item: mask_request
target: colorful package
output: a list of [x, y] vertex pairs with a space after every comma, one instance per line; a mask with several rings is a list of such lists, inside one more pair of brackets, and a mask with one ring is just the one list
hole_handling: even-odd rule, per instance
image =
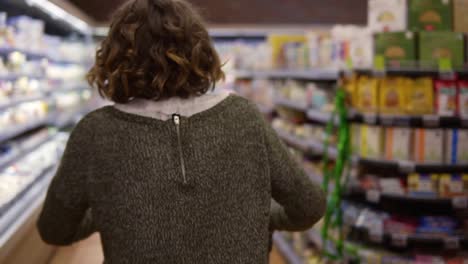
[[414, 161], [421, 163], [444, 163], [444, 152], [443, 148], [444, 140], [444, 134], [442, 129], [425, 129], [419, 128], [415, 130], [414, 141]]
[[462, 196], [466, 195], [465, 183], [463, 179], [463, 176], [458, 174], [453, 175], [449, 174], [444, 174], [440, 176], [439, 185], [439, 196], [444, 197], [451, 197]]
[[410, 0], [409, 4], [408, 17], [409, 29], [415, 31], [420, 31], [424, 30], [429, 31], [452, 31], [452, 0]]
[[419, 59], [422, 66], [437, 67], [441, 59], [450, 59], [453, 68], [461, 68], [464, 64], [465, 49], [464, 44], [464, 37], [462, 33], [448, 32], [421, 32], [419, 39]]
[[447, 129], [446, 131], [444, 148], [445, 146], [445, 164], [451, 164], [468, 163], [468, 129]]
[[363, 112], [367, 112], [376, 113], [378, 109], [378, 102], [379, 90], [378, 92], [379, 84], [379, 80], [375, 78], [371, 78], [366, 76], [359, 77], [358, 86], [358, 108]]
[[388, 127], [385, 131], [385, 158], [389, 160], [410, 160], [410, 156], [411, 150], [410, 148], [411, 144], [411, 129], [409, 128]]
[[468, 81], [458, 81], [458, 112], [461, 118], [468, 118]]
[[410, 174], [407, 179], [408, 187], [408, 193], [410, 196], [423, 197], [429, 197], [427, 198], [437, 197], [438, 193], [438, 175], [434, 174]]
[[384, 131], [382, 127], [378, 126], [374, 126], [362, 125], [360, 133], [360, 151], [361, 157], [368, 158], [380, 158], [383, 153], [383, 143]]
[[453, 5], [454, 25], [454, 30], [455, 32], [459, 32], [468, 33], [468, 15], [467, 17], [468, 11], [468, 0], [453, 0]]
[[443, 116], [452, 116], [456, 115], [457, 111], [457, 86], [455, 81], [437, 80], [435, 81], [436, 105], [437, 114]]
[[405, 110], [406, 108], [406, 113], [414, 115], [434, 114], [434, 91], [433, 82], [431, 78], [421, 78], [409, 79], [409, 78], [405, 81], [407, 82], [406, 89], [406, 103]]
[[383, 56], [389, 64], [412, 65], [416, 59], [416, 40], [414, 32], [401, 32], [381, 33], [376, 35], [375, 46], [375, 54]]
[[405, 86], [406, 78], [385, 78], [381, 81], [379, 101], [379, 112], [385, 114], [400, 114], [404, 112], [405, 98]]
[[369, 0], [368, 5], [368, 25], [370, 29], [374, 32], [403, 31], [406, 29], [407, 23], [407, 0]]

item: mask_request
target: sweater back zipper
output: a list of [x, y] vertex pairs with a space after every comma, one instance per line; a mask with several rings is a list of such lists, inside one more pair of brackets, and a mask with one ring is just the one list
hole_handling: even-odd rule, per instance
[[175, 113], [172, 117], [172, 120], [175, 126], [176, 130], [178, 146], [178, 149], [180, 161], [181, 170], [183, 178], [183, 183], [185, 184], [189, 183], [187, 181], [186, 175], [185, 160], [183, 155], [183, 151], [181, 139], [180, 124], [180, 115], [176, 114]]

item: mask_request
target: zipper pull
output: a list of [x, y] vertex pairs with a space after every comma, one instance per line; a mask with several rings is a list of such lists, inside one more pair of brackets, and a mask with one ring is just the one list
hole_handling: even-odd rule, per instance
[[175, 125], [178, 125], [176, 126], [180, 125], [180, 115], [176, 114], [173, 114], [172, 117], [172, 119]]

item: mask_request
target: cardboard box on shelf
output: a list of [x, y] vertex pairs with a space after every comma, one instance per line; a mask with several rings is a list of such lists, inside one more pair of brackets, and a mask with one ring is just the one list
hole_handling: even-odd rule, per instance
[[464, 64], [465, 49], [464, 46], [464, 37], [462, 33], [448, 32], [421, 32], [419, 35], [419, 59], [422, 66], [433, 67], [437, 66], [441, 59], [450, 59], [453, 68], [461, 68]]
[[419, 163], [437, 163], [442, 164], [444, 161], [444, 151], [443, 147], [444, 141], [444, 134], [442, 129], [429, 129], [419, 128], [415, 130], [414, 141], [414, 148], [413, 146], [414, 154], [414, 160]]
[[384, 131], [382, 127], [378, 126], [374, 126], [362, 125], [360, 131], [360, 153], [361, 157], [366, 158], [381, 158], [383, 154], [383, 145]]
[[[467, 194], [468, 192], [468, 177], [463, 178], [463, 175], [457, 174], [451, 175], [453, 174], [443, 174], [440, 176], [439, 185], [439, 196], [444, 197], [448, 197], [463, 196]], [[467, 189], [464, 188], [466, 187]]]
[[406, 102], [405, 109], [408, 114], [416, 115], [433, 114], [434, 112], [434, 93], [433, 82], [431, 78], [419, 78], [411, 79], [409, 78], [405, 80], [407, 84], [405, 89], [406, 93]]
[[408, 183], [408, 193], [410, 196], [423, 197], [438, 197], [438, 184], [439, 176], [435, 174], [410, 174], [407, 179]]
[[363, 76], [359, 78], [357, 90], [358, 94], [357, 99], [357, 107], [360, 111], [364, 112], [377, 113], [378, 109], [379, 97], [379, 79], [367, 77], [368, 76]]
[[401, 31], [405, 30], [407, 26], [407, 0], [368, 0], [368, 25], [370, 29], [374, 32]]
[[457, 96], [457, 85], [455, 81], [445, 80], [435, 80], [435, 89], [436, 97], [435, 102], [438, 115], [443, 116], [452, 116], [456, 115], [458, 107]]
[[381, 81], [379, 101], [379, 112], [385, 114], [401, 114], [404, 112], [405, 100], [406, 82], [406, 78], [385, 78]]
[[388, 63], [395, 64], [399, 64], [403, 66], [411, 66], [416, 60], [416, 37], [415, 33], [408, 31], [404, 32], [394, 32], [380, 33], [376, 35], [375, 46], [375, 55], [385, 56], [384, 57]]
[[454, 26], [454, 30], [455, 32], [459, 32], [468, 33], [468, 0], [453, 0], [453, 6]]
[[452, 0], [410, 0], [409, 3], [408, 17], [409, 29], [415, 31], [420, 31], [424, 30], [429, 31], [443, 31], [441, 30], [451, 31], [453, 22], [452, 19], [453, 16], [452, 11]]
[[406, 128], [388, 127], [385, 131], [385, 158], [389, 160], [410, 160], [411, 158], [411, 128]]
[[449, 129], [445, 131], [445, 164], [451, 164], [468, 163], [468, 129]]
[[468, 118], [468, 81], [459, 81], [458, 84], [458, 110], [460, 117], [464, 118]]

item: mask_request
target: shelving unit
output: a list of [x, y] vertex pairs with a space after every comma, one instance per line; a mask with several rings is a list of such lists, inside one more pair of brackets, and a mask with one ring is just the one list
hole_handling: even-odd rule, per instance
[[301, 258], [296, 254], [289, 244], [282, 235], [283, 234], [276, 233], [273, 238], [274, 242], [278, 249], [285, 258], [287, 260], [288, 264], [303, 264], [303, 262]]
[[339, 71], [332, 69], [314, 69], [310, 70], [262, 70], [264, 71], [256, 70], [248, 71], [240, 70], [236, 70], [234, 74], [240, 79], [294, 79], [305, 80], [328, 81], [335, 82], [339, 76]]

